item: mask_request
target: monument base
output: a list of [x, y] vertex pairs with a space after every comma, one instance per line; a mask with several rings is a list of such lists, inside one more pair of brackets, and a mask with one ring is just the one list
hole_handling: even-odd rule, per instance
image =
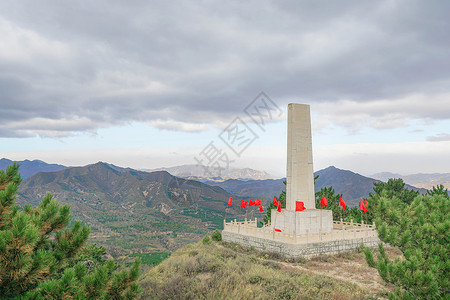
[[[305, 257], [323, 254], [328, 254], [339, 253], [349, 251], [356, 249], [362, 244], [369, 247], [376, 247], [380, 241], [374, 224], [370, 225], [369, 224], [338, 221], [331, 221], [332, 229], [328, 232], [319, 232], [315, 233], [307, 231], [303, 234], [291, 232], [288, 230], [284, 231], [280, 228], [276, 228], [272, 223], [262, 227], [257, 227], [257, 219], [251, 220], [246, 220], [242, 221], [236, 221], [224, 222], [224, 229], [222, 232], [222, 239], [226, 242], [231, 242], [250, 247], [252, 246], [256, 249], [264, 251], [275, 252], [287, 257]], [[307, 212], [304, 216], [308, 216], [313, 219], [314, 213]], [[290, 213], [285, 213], [286, 217], [291, 217]], [[325, 216], [325, 210], [321, 213]], [[278, 222], [278, 226], [283, 225]], [[281, 232], [274, 230], [280, 229]]]
[[333, 222], [332, 211], [330, 210], [309, 209], [302, 211], [291, 211], [283, 209], [278, 213], [276, 209], [272, 209], [271, 212], [272, 220], [271, 227], [290, 234], [303, 235], [309, 234], [330, 233], [333, 229]]
[[302, 257], [306, 258], [324, 254], [336, 254], [359, 249], [360, 245], [363, 244], [368, 247], [373, 248], [377, 247], [380, 242], [378, 236], [357, 237], [345, 239], [323, 240], [324, 241], [317, 240], [307, 243], [291, 243], [284, 241], [274, 240], [269, 238], [259, 237], [223, 231], [222, 236], [223, 241], [230, 242], [249, 247], [253, 247], [258, 250], [270, 252], [278, 253], [287, 258], [297, 258]]

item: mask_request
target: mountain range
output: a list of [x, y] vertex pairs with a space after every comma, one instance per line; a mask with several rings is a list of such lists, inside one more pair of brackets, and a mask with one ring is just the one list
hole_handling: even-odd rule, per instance
[[0, 169], [5, 170], [7, 166], [8, 166], [16, 162], [20, 164], [19, 171], [22, 178], [27, 178], [37, 173], [42, 172], [50, 172], [62, 170], [68, 167], [62, 165], [56, 164], [49, 164], [45, 162], [38, 160], [32, 160], [14, 161], [4, 158], [0, 159]]
[[[371, 192], [373, 192], [374, 183], [380, 181], [375, 179], [366, 177], [356, 173], [346, 170], [339, 169], [333, 166], [327, 168], [316, 172], [315, 171], [314, 176], [319, 176], [315, 183], [315, 193], [322, 188], [333, 186], [336, 194], [342, 194], [348, 206], [356, 206], [361, 198], [367, 198]], [[203, 181], [210, 185], [218, 186], [231, 193], [243, 197], [256, 197], [268, 200], [272, 199], [274, 195], [279, 195], [285, 188], [284, 182], [285, 178], [280, 179], [254, 180], [243, 181], [231, 179], [220, 182], [212, 181]], [[418, 190], [423, 194], [426, 189], [419, 189], [409, 185], [405, 185], [408, 189]]]
[[264, 171], [260, 171], [248, 168], [243, 168], [239, 169], [235, 168], [231, 168], [222, 170], [216, 170], [199, 165], [183, 165], [174, 167], [151, 169], [142, 169], [142, 171], [152, 172], [157, 171], [166, 171], [175, 176], [185, 178], [192, 179], [200, 181], [223, 181], [229, 179], [244, 180], [256, 180], [275, 179], [275, 177], [268, 173]]
[[36, 206], [49, 191], [62, 203], [70, 205], [73, 216], [90, 225], [93, 232], [90, 240], [109, 246], [111, 253], [120, 254], [129, 251], [171, 251], [185, 244], [197, 240], [210, 230], [220, 228], [225, 217], [242, 217], [239, 205], [228, 206], [226, 205], [231, 194], [219, 187], [213, 187], [200, 182], [176, 177], [163, 170], [150, 173], [131, 169], [115, 168], [108, 164], [100, 162], [89, 166], [68, 168], [55, 172], [41, 172], [23, 180], [19, 189], [17, 203], [21, 205], [28, 203]]
[[401, 178], [405, 183], [409, 184], [418, 188], [432, 189], [433, 186], [436, 186], [441, 184], [445, 186], [446, 188], [450, 188], [450, 173], [439, 173], [425, 174], [421, 173], [409, 175], [403, 175], [394, 173], [387, 172], [377, 173], [370, 176], [382, 181], [386, 181], [391, 178]]
[[[120, 255], [137, 249], [144, 252], [159, 251], [171, 251], [185, 244], [199, 239], [207, 232], [222, 226], [224, 218], [262, 217], [262, 213], [253, 208], [244, 210], [239, 207], [240, 199], [261, 198], [265, 207], [274, 196], [278, 196], [285, 188], [283, 183], [284, 179], [272, 179], [254, 180], [252, 176], [263, 176], [267, 173], [249, 169], [241, 172], [227, 173], [245, 177], [240, 179], [214, 179], [200, 178], [202, 182], [175, 176], [166, 171], [146, 172], [117, 166], [102, 162], [82, 167], [69, 167], [47, 164], [41, 161], [21, 161], [21, 172], [24, 178], [20, 186], [17, 201], [19, 205], [29, 204], [37, 205], [48, 192], [53, 193], [56, 199], [71, 206], [74, 219], [80, 219], [91, 226], [93, 232], [91, 236], [92, 241], [106, 245], [111, 253]], [[378, 180], [334, 167], [330, 167], [314, 173], [318, 177], [315, 184], [316, 193], [323, 187], [333, 186], [336, 193], [341, 193], [349, 206], [355, 206], [360, 198], [366, 198], [373, 189], [373, 183]], [[5, 169], [7, 164], [12, 164], [11, 160], [1, 159], [1, 169]], [[226, 205], [230, 196], [235, 199], [231, 206]], [[177, 170], [182, 170], [187, 168], [181, 167]]]

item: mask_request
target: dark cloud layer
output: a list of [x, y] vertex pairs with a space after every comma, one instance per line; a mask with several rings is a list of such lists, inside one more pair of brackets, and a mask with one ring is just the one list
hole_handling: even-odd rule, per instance
[[[450, 20], [447, 14], [450, 9], [450, 3], [445, 1], [303, 1], [227, 1], [176, 2], [102, 1], [1, 1], [0, 9], [0, 136], [27, 136], [37, 134], [62, 136], [135, 121], [147, 122], [156, 127], [184, 130], [202, 130], [202, 123], [211, 124], [235, 117], [260, 91], [264, 91], [281, 105], [294, 101], [317, 104], [324, 113], [328, 104], [345, 109], [340, 103], [351, 103], [352, 111], [372, 120], [366, 124], [376, 128], [381, 123], [386, 124], [385, 108], [398, 120], [393, 126], [401, 126], [406, 119], [450, 119], [449, 109], [425, 109], [443, 104], [450, 94]], [[345, 127], [352, 122], [340, 122]]]

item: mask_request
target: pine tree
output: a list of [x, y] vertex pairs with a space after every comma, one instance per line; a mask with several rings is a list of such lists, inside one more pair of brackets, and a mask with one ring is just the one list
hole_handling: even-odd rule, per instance
[[386, 184], [378, 189], [375, 194], [371, 195], [372, 200], [371, 209], [374, 215], [378, 233], [381, 241], [401, 250], [405, 258], [392, 260], [388, 257], [381, 243], [379, 247], [379, 253], [376, 259], [369, 248], [363, 247], [368, 264], [377, 269], [380, 275], [384, 280], [397, 286], [396, 293], [390, 294], [391, 298], [399, 297], [409, 299], [442, 299], [448, 297], [450, 290], [450, 279], [448, 275], [450, 271], [450, 221], [448, 217], [450, 213], [450, 198], [442, 193], [430, 191], [430, 195], [418, 196], [411, 200], [412, 193], [406, 192], [398, 187], [403, 183], [397, 180], [394, 184]]
[[410, 190], [405, 187], [405, 184], [402, 179], [389, 179], [388, 182], [374, 182], [374, 190], [375, 194], [380, 195], [383, 191], [387, 197], [392, 197], [394, 196], [404, 203], [411, 204], [415, 198], [419, 195], [419, 191]]
[[427, 194], [431, 196], [438, 195], [440, 195], [448, 199], [450, 199], [450, 195], [448, 189], [445, 189], [445, 188], [442, 184], [437, 186], [432, 187], [432, 189], [431, 190], [427, 190]]
[[0, 294], [3, 298], [60, 299], [66, 298], [87, 299], [131, 299], [136, 297], [140, 290], [136, 282], [138, 277], [140, 261], [136, 260], [130, 270], [116, 271], [119, 267], [113, 260], [105, 261], [98, 257], [105, 253], [103, 248], [99, 248], [94, 245], [83, 248], [90, 234], [90, 228], [78, 221], [68, 228], [70, 220], [70, 209], [68, 205], [61, 206], [50, 194], [44, 197], [38, 207], [34, 208], [27, 204], [22, 210], [15, 203], [15, 198], [21, 179], [18, 172], [19, 164], [13, 164], [7, 168], [6, 172], [0, 170]]

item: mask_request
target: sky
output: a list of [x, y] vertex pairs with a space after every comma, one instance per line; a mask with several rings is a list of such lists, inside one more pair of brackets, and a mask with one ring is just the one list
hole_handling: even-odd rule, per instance
[[[382, 172], [402, 173], [450, 173], [450, 1], [145, 1], [0, 1], [0, 156], [14, 160], [35, 159], [72, 166], [83, 165], [103, 161], [126, 167], [145, 169], [191, 164], [237, 168], [247, 167], [268, 172], [276, 176], [286, 176], [286, 111], [288, 102], [310, 104], [312, 123], [314, 169], [319, 170], [332, 165], [366, 175]], [[231, 136], [232, 128], [235, 133], [245, 131], [248, 136]]]

